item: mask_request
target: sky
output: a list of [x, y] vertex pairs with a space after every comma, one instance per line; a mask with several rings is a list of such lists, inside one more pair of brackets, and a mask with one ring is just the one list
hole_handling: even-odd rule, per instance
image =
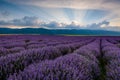
[[0, 0], [0, 28], [38, 28], [57, 29], [95, 29], [116, 31], [120, 31], [120, 0]]

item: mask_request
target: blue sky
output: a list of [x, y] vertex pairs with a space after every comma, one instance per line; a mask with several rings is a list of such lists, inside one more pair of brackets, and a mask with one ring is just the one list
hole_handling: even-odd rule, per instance
[[0, 0], [0, 27], [17, 28], [29, 28], [27, 27], [33, 28], [37, 28], [62, 29], [66, 28], [69, 29], [98, 29], [109, 30], [120, 31], [120, 10], [120, 0]]

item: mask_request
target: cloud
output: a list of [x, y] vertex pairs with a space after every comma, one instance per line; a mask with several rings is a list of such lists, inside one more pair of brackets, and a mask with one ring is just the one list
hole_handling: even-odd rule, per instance
[[99, 25], [104, 25], [102, 24], [108, 25], [111, 23], [107, 21], [102, 21], [104, 22], [99, 23]]
[[11, 23], [15, 25], [26, 26], [38, 26], [40, 22], [37, 17], [31, 17], [25, 16], [24, 18], [20, 19], [15, 19], [10, 22], [13, 22]]
[[6, 11], [1, 11], [0, 15], [6, 17], [8, 17], [10, 14], [10, 12]]
[[15, 19], [7, 21], [0, 21], [0, 25], [3, 26], [28, 26], [30, 27], [33, 26], [31, 27], [35, 26], [39, 26], [41, 22], [38, 18], [34, 16], [32, 17], [24, 16], [26, 17], [24, 17], [21, 19]]
[[[109, 25], [111, 23], [107, 21], [103, 21], [99, 23], [93, 23], [93, 24], [90, 24], [85, 27], [90, 29], [103, 29], [106, 28], [107, 26], [108, 28], [111, 27]], [[108, 26], [109, 26], [109, 27]]]
[[74, 21], [70, 23], [60, 23], [55, 21], [51, 21], [53, 22], [45, 23], [45, 22], [39, 25], [43, 27], [43, 28], [54, 29], [79, 29], [84, 27], [85, 26], [80, 26], [80, 24], [78, 24], [78, 23]]
[[[115, 9], [116, 7], [120, 7], [119, 5], [120, 1], [120, 0], [33, 0], [35, 1], [31, 0], [23, 0], [25, 1], [17, 0], [7, 0], [5, 1], [11, 2], [16, 4], [31, 5], [43, 7], [52, 7], [56, 8], [54, 7], [63, 8], [70, 8], [85, 9]], [[96, 4], [93, 4], [94, 3]]]
[[[19, 0], [4, 0], [10, 3], [15, 4], [22, 6], [33, 6], [37, 7], [35, 6], [42, 8], [50, 8], [54, 9], [52, 8], [59, 9], [65, 9], [67, 8], [72, 9], [76, 10], [74, 9], [83, 10], [99, 10], [109, 12], [109, 14], [108, 14], [100, 20], [101, 21], [105, 20], [109, 20], [112, 21], [110, 20], [115, 19], [119, 17], [120, 17], [120, 9], [119, 11], [120, 7], [120, 0], [23, 0], [25, 1]], [[54, 13], [53, 11], [52, 15]]]
[[7, 21], [5, 21], [1, 20], [0, 22], [0, 26], [14, 27], [13, 28], [16, 26], [16, 29], [18, 27], [19, 29], [19, 27], [24, 28], [28, 28], [28, 27], [33, 28], [37, 27], [35, 28], [41, 28], [56, 29], [66, 29], [64, 28], [69, 29], [77, 29], [81, 26], [77, 23], [79, 22], [74, 21], [68, 24], [69, 23], [61, 23], [54, 21], [49, 22], [45, 22], [41, 21], [38, 17], [33, 16], [33, 17], [26, 16], [20, 19], [15, 19]]
[[56, 29], [64, 26], [62, 25], [64, 24], [59, 23], [55, 21], [51, 21], [53, 22], [45, 23], [39, 24], [42, 26], [47, 28], [51, 28]]
[[49, 22], [45, 22], [41, 21], [38, 17], [33, 16], [33, 17], [26, 16], [20, 19], [15, 19], [7, 21], [0, 21], [0, 27], [4, 27], [3, 26], [10, 28], [40, 28], [55, 29], [92, 29], [107, 30], [111, 30], [118, 31], [120, 28], [120, 27], [114, 26], [110, 26], [110, 22], [108, 21], [103, 21], [99, 23], [94, 23], [87, 25], [83, 25], [79, 24], [79, 22], [74, 21], [68, 24], [69, 23], [61, 23], [54, 21]]
[[84, 28], [84, 26], [81, 26], [78, 22], [74, 21], [73, 20], [70, 24], [66, 24], [64, 27], [67, 29], [75, 29]]

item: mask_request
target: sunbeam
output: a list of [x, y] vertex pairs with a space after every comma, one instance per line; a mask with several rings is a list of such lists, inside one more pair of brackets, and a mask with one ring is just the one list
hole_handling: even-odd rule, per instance
[[[120, 4], [119, 6], [120, 1], [118, 0], [109, 0], [111, 1], [105, 0], [66, 0], [23, 0], [25, 1], [17, 0], [0, 0], [0, 27], [7, 27], [10, 25], [14, 26], [27, 27], [40, 27], [47, 28], [45, 27], [60, 29], [58, 28], [63, 28], [78, 29], [83, 28], [88, 29], [103, 29], [104, 22], [108, 23], [107, 24], [107, 27], [105, 24], [104, 29], [107, 28], [115, 26], [120, 26], [120, 20], [115, 21], [117, 20], [116, 19], [120, 18], [120, 10], [119, 12]], [[24, 20], [27, 16], [28, 20]], [[39, 23], [35, 22], [38, 21]], [[103, 25], [101, 24], [102, 22], [103, 24]], [[101, 27], [102, 25], [102, 28]]]

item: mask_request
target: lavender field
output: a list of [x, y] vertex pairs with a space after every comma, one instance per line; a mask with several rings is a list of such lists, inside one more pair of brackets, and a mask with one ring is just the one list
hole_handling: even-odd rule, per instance
[[96, 37], [75, 36], [52, 36], [32, 35], [2, 35], [4, 36], [0, 36], [0, 80], [120, 80], [120, 37]]

